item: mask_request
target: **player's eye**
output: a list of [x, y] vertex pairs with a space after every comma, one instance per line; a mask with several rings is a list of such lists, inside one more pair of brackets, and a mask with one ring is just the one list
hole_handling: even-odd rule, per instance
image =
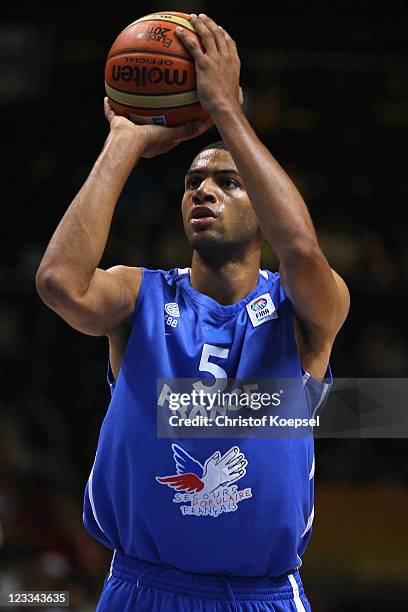
[[228, 178], [224, 178], [223, 180], [222, 178], [222, 186], [228, 189], [235, 188], [239, 187], [238, 183], [232, 179]]
[[189, 177], [186, 181], [186, 187], [190, 189], [196, 189], [199, 185], [201, 181], [202, 180], [198, 177]]

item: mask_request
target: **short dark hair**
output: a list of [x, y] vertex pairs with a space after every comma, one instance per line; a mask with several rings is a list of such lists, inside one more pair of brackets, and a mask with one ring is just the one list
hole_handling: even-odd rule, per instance
[[207, 150], [214, 149], [228, 150], [228, 148], [225, 143], [221, 140], [220, 139], [219, 141], [209, 144], [203, 147], [197, 154], [198, 155], [203, 152]]

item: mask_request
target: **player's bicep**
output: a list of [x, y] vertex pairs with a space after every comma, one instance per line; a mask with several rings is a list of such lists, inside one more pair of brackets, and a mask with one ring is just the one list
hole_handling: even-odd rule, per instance
[[69, 296], [54, 305], [50, 305], [71, 327], [83, 333], [96, 336], [108, 335], [132, 314], [140, 287], [142, 274], [140, 268], [132, 268], [124, 266], [116, 266], [107, 270], [97, 268], [87, 291], [78, 296]]
[[350, 299], [347, 287], [343, 279], [331, 268], [321, 251], [314, 257], [301, 259], [280, 267], [282, 285], [293, 305], [297, 317], [302, 323], [302, 327], [308, 334], [312, 338], [323, 344], [332, 342], [345, 320], [349, 309]]

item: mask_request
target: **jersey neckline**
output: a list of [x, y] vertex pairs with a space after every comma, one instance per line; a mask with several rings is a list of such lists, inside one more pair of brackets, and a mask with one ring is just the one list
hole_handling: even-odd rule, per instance
[[183, 290], [191, 299], [210, 310], [217, 313], [220, 316], [228, 317], [239, 312], [253, 299], [262, 291], [267, 292], [269, 277], [265, 278], [266, 272], [260, 270], [258, 274], [258, 282], [254, 289], [238, 302], [228, 305], [222, 305], [214, 299], [207, 295], [200, 292], [192, 287], [190, 277], [191, 268], [177, 269], [175, 270], [177, 283], [181, 286]]

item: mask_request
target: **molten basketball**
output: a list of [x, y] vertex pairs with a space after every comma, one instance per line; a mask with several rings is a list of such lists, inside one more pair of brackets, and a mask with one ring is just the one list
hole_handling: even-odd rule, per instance
[[194, 120], [203, 120], [209, 125], [213, 123], [207, 112], [202, 108], [197, 95], [195, 67], [192, 57], [175, 34], [176, 27], [180, 26], [186, 29], [190, 35], [200, 41], [188, 14], [177, 12], [149, 14], [133, 22], [120, 33], [109, 51], [105, 69], [105, 87], [112, 109], [118, 114], [126, 117], [136, 123], [152, 123], [167, 126], [178, 126]]

